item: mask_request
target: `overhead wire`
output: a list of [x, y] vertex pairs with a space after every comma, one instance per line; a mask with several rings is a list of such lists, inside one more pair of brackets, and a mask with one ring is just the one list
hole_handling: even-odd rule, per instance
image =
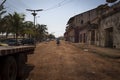
[[15, 3], [11, 0], [12, 1], [7, 1], [6, 4], [6, 6], [5, 6], [7, 10], [11, 11], [12, 12], [17, 12], [19, 9], [19, 11], [22, 10], [14, 5]]
[[74, 0], [64, 0], [51, 7], [44, 10], [45, 11], [51, 10], [57, 8], [61, 7], [71, 2], [72, 1]]
[[[10, 6], [7, 6], [8, 9], [12, 9], [8, 11], [12, 11], [13, 9], [13, 12], [18, 11], [23, 11], [25, 7], [27, 8], [31, 8], [29, 6], [25, 4], [22, 0], [20, 0], [20, 3], [23, 5], [20, 7], [15, 6], [15, 2], [12, 0], [10, 1], [9, 1], [6, 3]], [[74, 0], [64, 0], [51, 7], [43, 10], [44, 11], [46, 11], [58, 8], [63, 6], [71, 2], [72, 1]], [[22, 9], [22, 7], [23, 7], [23, 8]]]
[[21, 0], [20, 1], [24, 7], [28, 8], [32, 8], [26, 4]]
[[16, 1], [12, 0], [10, 1], [6, 1], [6, 6], [7, 10], [11, 12], [15, 12], [20, 11], [25, 13], [25, 8], [31, 8], [29, 6], [23, 3], [24, 2], [20, 0], [20, 5], [23, 5], [19, 7], [18, 7], [15, 2]]
[[12, 13], [17, 11], [19, 9], [12, 7], [14, 6], [8, 3], [7, 4], [5, 7], [5, 8], [7, 11], [7, 13]]

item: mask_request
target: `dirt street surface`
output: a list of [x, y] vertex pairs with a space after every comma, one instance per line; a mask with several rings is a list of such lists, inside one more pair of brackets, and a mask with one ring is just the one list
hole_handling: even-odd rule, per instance
[[29, 68], [26, 68], [31, 70], [29, 75], [27, 79], [25, 80], [120, 80], [120, 61], [119, 59], [115, 59], [105, 58], [95, 54], [88, 52], [86, 52], [72, 45], [71, 45], [67, 42], [62, 41], [60, 46], [57, 46], [54, 40], [50, 42], [45, 42], [38, 44], [36, 50], [35, 49], [35, 54], [30, 55], [28, 60]]

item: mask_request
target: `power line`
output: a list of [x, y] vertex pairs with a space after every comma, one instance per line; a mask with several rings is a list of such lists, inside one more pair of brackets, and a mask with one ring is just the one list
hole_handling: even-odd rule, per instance
[[5, 3], [7, 7], [7, 10], [11, 11], [9, 12], [14, 12], [21, 11], [25, 13], [25, 8], [24, 10], [25, 6], [27, 8], [31, 8], [26, 5], [20, 0], [19, 5], [21, 6], [19, 7], [17, 6], [14, 0], [10, 0], [12, 1], [6, 1], [6, 3]]
[[71, 2], [72, 1], [74, 0], [70, 0], [66, 1], [68, 0], [64, 0], [60, 2], [52, 7], [49, 8], [44, 10], [45, 11], [51, 10], [65, 5]]
[[[15, 4], [12, 0], [9, 2], [10, 1], [6, 2], [6, 4], [8, 8], [9, 9], [13, 9], [13, 11], [23, 10], [19, 8], [14, 5]], [[12, 3], [11, 4], [11, 2], [12, 2]]]
[[21, 0], [20, 1], [23, 5], [23, 6], [27, 8], [32, 8], [26, 4]]
[[[13, 12], [16, 11], [23, 11], [25, 9], [21, 7], [23, 7], [23, 6], [27, 8], [30, 8], [28, 5], [24, 4], [24, 2], [20, 0], [20, 2], [22, 6], [20, 7], [15, 6], [16, 3], [12, 0], [10, 1], [9, 1], [6, 3], [10, 6], [6, 6], [10, 9], [11, 7], [11, 11], [13, 8]], [[51, 10], [65, 5], [71, 2], [72, 1], [74, 0], [64, 0], [51, 7], [44, 10], [45, 11]]]
[[62, 3], [63, 3], [67, 0], [64, 0], [60, 2], [52, 7], [49, 8], [43, 11], [46, 11], [54, 9], [60, 7]]
[[17, 8], [10, 3], [7, 3], [7, 8], [15, 10], [18, 10], [18, 8]]

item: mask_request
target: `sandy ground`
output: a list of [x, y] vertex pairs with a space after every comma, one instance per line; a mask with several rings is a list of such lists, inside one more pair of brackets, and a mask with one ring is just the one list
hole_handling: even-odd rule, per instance
[[28, 61], [28, 66], [29, 74], [27, 79], [25, 80], [120, 80], [120, 60], [116, 59], [110, 59], [101, 57], [95, 54], [89, 53], [91, 52], [86, 52], [74, 46], [69, 44], [69, 43], [62, 41], [60, 45], [61, 46], [57, 46], [54, 40], [50, 42], [45, 42], [38, 44], [37, 45], [36, 49], [34, 54], [30, 55]]

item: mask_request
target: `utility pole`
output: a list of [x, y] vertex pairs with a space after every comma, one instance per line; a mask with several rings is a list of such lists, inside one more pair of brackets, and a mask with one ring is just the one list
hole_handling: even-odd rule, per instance
[[33, 9], [26, 9], [27, 11], [31, 11], [32, 13], [31, 14], [33, 15], [34, 19], [34, 28], [35, 26], [35, 18], [37, 14], [36, 12], [41, 11], [43, 11], [43, 9], [31, 10]]
[[[43, 9], [31, 10], [33, 9], [26, 9], [27, 11], [31, 11], [32, 13], [31, 14], [33, 15], [34, 19], [34, 28], [35, 26], [35, 18], [37, 14], [36, 12], [43, 11]], [[37, 42], [36, 38], [37, 40], [37, 36], [34, 36], [34, 41], [36, 46], [36, 40]], [[35, 31], [36, 31], [36, 30], [35, 29]]]

